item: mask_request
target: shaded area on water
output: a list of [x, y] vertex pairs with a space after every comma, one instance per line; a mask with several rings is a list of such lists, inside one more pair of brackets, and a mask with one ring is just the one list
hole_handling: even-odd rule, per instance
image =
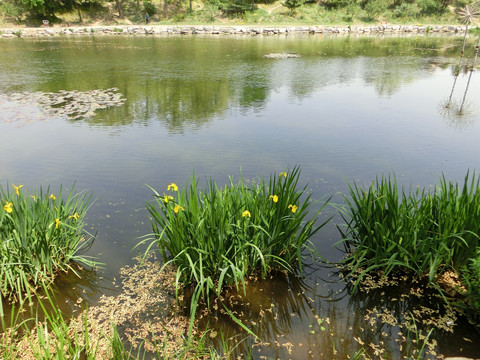
[[[346, 359], [365, 350], [366, 358], [417, 358], [421, 348], [426, 346], [422, 358], [436, 359], [440, 356], [462, 356], [475, 358], [480, 351], [480, 334], [477, 325], [473, 325], [450, 306], [446, 306], [439, 293], [424, 281], [413, 281], [408, 277], [392, 277], [389, 282], [375, 280], [367, 288], [352, 295], [352, 284], [344, 286], [342, 278], [334, 274], [331, 267], [315, 269], [316, 278], [284, 277], [280, 276], [248, 284], [245, 296], [241, 291], [228, 294], [231, 298], [225, 297], [224, 302], [232, 312], [260, 338], [256, 341], [245, 335], [227, 314], [220, 302], [216, 303], [212, 311], [203, 317], [200, 324], [214, 329], [216, 345], [221, 349], [222, 343], [221, 333], [236, 346], [234, 355], [243, 358], [250, 355], [255, 359], [289, 358], [304, 359]], [[324, 272], [324, 278], [318, 274]]]

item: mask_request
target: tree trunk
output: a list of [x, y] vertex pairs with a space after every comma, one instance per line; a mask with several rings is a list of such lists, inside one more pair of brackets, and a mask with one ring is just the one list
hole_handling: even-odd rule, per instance
[[167, 12], [168, 0], [164, 0], [164, 17], [166, 20], [167, 16]]
[[83, 19], [81, 13], [80, 8], [78, 4], [79, 3], [75, 3], [76, 8], [78, 13], [79, 21], [81, 24], [83, 21]]
[[123, 13], [122, 6], [123, 0], [115, 0], [115, 4], [116, 3], [119, 16], [119, 18], [123, 18]]
[[137, 10], [140, 10], [140, 0], [137, 0]]

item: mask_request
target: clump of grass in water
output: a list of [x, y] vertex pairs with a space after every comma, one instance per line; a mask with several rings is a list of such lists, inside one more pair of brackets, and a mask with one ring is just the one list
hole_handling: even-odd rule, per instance
[[458, 272], [461, 267], [467, 264], [479, 245], [480, 223], [477, 219], [480, 215], [480, 180], [474, 173], [472, 177], [467, 173], [463, 186], [449, 182], [443, 176], [440, 180], [440, 184], [433, 192], [419, 189], [407, 191], [403, 188], [399, 190], [395, 176], [378, 178], [366, 189], [355, 185], [349, 185], [350, 198], [345, 197], [347, 210], [342, 215], [347, 224], [347, 228], [343, 241], [349, 255], [344, 261], [350, 264], [351, 273], [360, 272], [356, 285], [369, 272], [382, 269], [386, 275], [395, 271], [410, 271], [419, 276], [428, 275], [431, 282], [448, 268]]
[[78, 252], [89, 246], [93, 239], [83, 231], [85, 215], [90, 203], [91, 197], [82, 192], [74, 194], [72, 187], [65, 200], [62, 196], [62, 187], [57, 195], [50, 193], [49, 187], [45, 193], [41, 188], [35, 195], [30, 195], [24, 192], [23, 185], [13, 186], [14, 191], [4, 190], [0, 185], [0, 200], [3, 207], [0, 211], [0, 289], [1, 295], [7, 298], [21, 300], [27, 295], [31, 294], [39, 285], [49, 283], [59, 271], [75, 270], [70, 263], [76, 261], [90, 266], [96, 264]]
[[328, 220], [316, 227], [317, 216], [328, 202], [327, 200], [313, 218], [307, 221], [307, 217], [310, 204], [310, 195], [304, 197], [306, 188], [298, 189], [300, 171], [299, 167], [295, 167], [290, 171], [271, 175], [268, 182], [262, 179], [249, 185], [242, 178], [236, 184], [231, 177], [229, 184], [220, 189], [212, 179], [205, 190], [198, 190], [198, 181], [194, 175], [186, 189], [179, 190], [176, 184], [170, 184], [163, 195], [154, 190], [155, 201], [146, 205], [152, 217], [152, 226], [156, 242], [165, 264], [173, 263], [177, 267], [176, 285], [178, 291], [181, 283], [194, 286], [190, 309], [192, 320], [198, 304], [203, 298], [208, 306], [210, 294], [220, 295], [224, 286], [236, 285], [237, 289], [245, 286], [244, 279], [250, 275], [259, 275], [264, 278], [270, 273], [278, 270], [292, 272], [295, 267], [302, 268], [302, 252], [305, 248], [314, 254], [314, 247], [310, 239]]

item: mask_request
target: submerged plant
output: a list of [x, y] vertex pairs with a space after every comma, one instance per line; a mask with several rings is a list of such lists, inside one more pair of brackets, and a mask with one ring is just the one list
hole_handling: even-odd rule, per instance
[[75, 194], [72, 189], [64, 200], [61, 188], [56, 196], [48, 189], [45, 193], [41, 188], [34, 196], [23, 191], [23, 185], [13, 185], [13, 193], [10, 189], [4, 190], [0, 185], [0, 200], [3, 205], [0, 214], [0, 290], [3, 297], [22, 299], [24, 295], [33, 292], [39, 285], [50, 282], [59, 271], [75, 270], [70, 263], [74, 261], [93, 266], [93, 262], [79, 252], [91, 243], [92, 238], [83, 231], [84, 225], [84, 219], [91, 197], [82, 192]]
[[381, 177], [365, 189], [356, 185], [349, 185], [351, 198], [346, 198], [348, 210], [342, 215], [348, 224], [343, 241], [348, 253], [345, 262], [350, 263], [352, 272], [360, 273], [357, 283], [370, 271], [382, 270], [387, 274], [394, 271], [410, 271], [420, 276], [428, 275], [431, 282], [446, 269], [458, 270], [469, 262], [473, 252], [479, 246], [480, 223], [477, 219], [480, 215], [480, 179], [474, 174], [470, 177], [467, 173], [463, 187], [448, 181], [442, 176], [439, 186], [432, 192], [417, 188], [416, 191], [399, 189], [395, 177]]
[[212, 179], [205, 190], [198, 190], [198, 181], [194, 175], [186, 189], [179, 190], [176, 184], [170, 184], [163, 195], [154, 190], [155, 202], [146, 204], [152, 218], [152, 227], [157, 245], [165, 264], [173, 263], [177, 270], [177, 290], [180, 284], [193, 285], [194, 289], [191, 305], [191, 314], [194, 315], [198, 302], [203, 298], [208, 303], [211, 292], [219, 296], [225, 286], [235, 285], [238, 289], [244, 285], [245, 278], [251, 275], [263, 277], [275, 271], [286, 271], [291, 272], [297, 267], [302, 268], [302, 250], [315, 251], [310, 239], [328, 220], [316, 227], [317, 216], [328, 202], [328, 199], [311, 219], [307, 219], [311, 195], [305, 196], [306, 187], [299, 189], [298, 184], [300, 169], [295, 166], [291, 171], [283, 172], [279, 175], [271, 175], [267, 183], [264, 179], [247, 185], [243, 178], [236, 184], [231, 177], [229, 184], [220, 189]]

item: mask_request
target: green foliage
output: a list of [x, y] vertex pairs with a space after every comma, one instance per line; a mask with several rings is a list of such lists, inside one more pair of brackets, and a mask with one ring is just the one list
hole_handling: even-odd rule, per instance
[[469, 264], [465, 266], [462, 270], [462, 283], [467, 287], [467, 292], [465, 295], [465, 301], [468, 307], [476, 314], [480, 314], [480, 248], [477, 248], [475, 255], [471, 260]]
[[228, 14], [233, 14], [244, 13], [248, 11], [250, 11], [254, 9], [254, 0], [224, 0], [222, 1], [218, 1], [218, 8], [224, 12]]
[[94, 263], [78, 252], [86, 247], [90, 242], [82, 230], [84, 226], [84, 219], [91, 197], [87, 197], [83, 192], [74, 194], [72, 188], [65, 199], [62, 198], [62, 188], [57, 195], [50, 194], [49, 187], [45, 193], [42, 189], [34, 195], [25, 194], [21, 185], [11, 192], [0, 187], [0, 200], [3, 207], [0, 212], [0, 291], [3, 296], [21, 299], [27, 294], [31, 293], [39, 285], [50, 282], [58, 271], [74, 270], [70, 263], [76, 261], [89, 265]]
[[318, 3], [328, 9], [333, 9], [345, 7], [352, 3], [352, 2], [356, 2], [353, 0], [322, 0]]
[[[249, 85], [242, 93], [240, 100], [241, 105], [251, 105], [255, 101], [261, 101], [265, 99], [266, 95], [263, 91], [265, 91], [265, 88], [251, 88]], [[263, 9], [255, 9], [254, 11], [243, 13], [242, 17], [246, 23], [258, 23], [268, 19], [269, 15], [267, 11]]]
[[152, 2], [148, 0], [144, 0], [143, 3], [144, 12], [148, 13], [151, 17], [152, 16], [156, 14], [157, 14], [157, 9], [153, 3], [154, 2]]
[[369, 19], [372, 20], [376, 18], [376, 16], [377, 16], [383, 13], [387, 10], [388, 6], [387, 2], [383, 0], [369, 0], [364, 7], [365, 10]]
[[21, 17], [23, 10], [21, 6], [15, 2], [10, 0], [5, 0], [7, 1], [3, 1], [0, 5], [0, 13], [3, 13], [6, 18], [11, 18], [15, 20], [17, 23], [21, 18]]
[[304, 2], [303, 0], [285, 0], [283, 3], [283, 5], [289, 9], [292, 12], [297, 8], [301, 6]]
[[362, 268], [360, 279], [369, 271], [383, 269], [387, 274], [393, 271], [411, 271], [418, 275], [428, 274], [431, 281], [448, 267], [457, 270], [468, 263], [472, 253], [479, 245], [480, 224], [477, 220], [480, 215], [480, 203], [479, 178], [474, 174], [470, 180], [467, 173], [463, 187], [441, 178], [440, 185], [432, 192], [418, 189], [414, 191], [399, 191], [395, 177], [377, 179], [366, 190], [356, 185], [350, 186], [350, 198], [346, 198], [348, 211], [342, 215], [347, 222], [347, 230], [343, 241], [349, 254], [345, 261], [352, 264], [352, 271]]
[[326, 223], [316, 226], [318, 212], [307, 222], [308, 211], [310, 204], [310, 195], [305, 197], [306, 188], [298, 189], [299, 168], [295, 167], [287, 174], [271, 175], [268, 182], [263, 179], [248, 184], [242, 177], [236, 184], [231, 177], [229, 184], [220, 189], [211, 179], [206, 190], [198, 190], [198, 180], [193, 176], [189, 185], [180, 191], [175, 184], [170, 184], [162, 196], [154, 190], [155, 198], [154, 203], [147, 203], [147, 208], [152, 217], [152, 226], [158, 248], [166, 264], [173, 263], [177, 269], [177, 290], [181, 282], [194, 285], [194, 293], [190, 308], [193, 315], [201, 296], [208, 303], [210, 293], [220, 294], [225, 286], [234, 285], [238, 288], [244, 284], [244, 279], [251, 274], [266, 277], [269, 273], [279, 270], [292, 272], [295, 267], [302, 268], [302, 250], [315, 251], [309, 239]]
[[448, 1], [434, 0], [416, 0], [416, 2], [419, 7], [424, 15], [437, 15], [441, 14], [445, 12], [447, 8], [446, 5], [448, 5]]
[[393, 16], [397, 18], [416, 18], [420, 15], [422, 10], [421, 9], [416, 3], [402, 3], [402, 4], [396, 7], [393, 11]]

